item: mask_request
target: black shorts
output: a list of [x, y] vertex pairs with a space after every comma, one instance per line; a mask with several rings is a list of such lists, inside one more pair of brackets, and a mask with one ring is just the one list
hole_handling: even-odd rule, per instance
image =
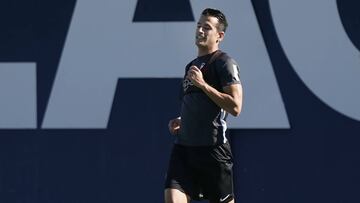
[[226, 203], [230, 201], [234, 198], [233, 185], [233, 174], [232, 169], [233, 163], [231, 151], [229, 143], [217, 146], [195, 147], [184, 146], [175, 144], [172, 151], [165, 183], [165, 188], [171, 188], [180, 190], [191, 197], [191, 199], [196, 200], [208, 199], [212, 202], [217, 202]]

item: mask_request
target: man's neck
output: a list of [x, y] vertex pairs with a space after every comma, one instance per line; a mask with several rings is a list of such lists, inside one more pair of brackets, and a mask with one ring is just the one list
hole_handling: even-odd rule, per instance
[[198, 48], [198, 57], [213, 53], [214, 52], [218, 50], [220, 48], [218, 47], [214, 47], [210, 49], [206, 48], [207, 49]]

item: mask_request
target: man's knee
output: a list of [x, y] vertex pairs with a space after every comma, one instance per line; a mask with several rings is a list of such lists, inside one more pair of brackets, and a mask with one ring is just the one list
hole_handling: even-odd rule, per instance
[[190, 202], [190, 198], [184, 193], [179, 190], [175, 189], [165, 189], [165, 203], [186, 203]]

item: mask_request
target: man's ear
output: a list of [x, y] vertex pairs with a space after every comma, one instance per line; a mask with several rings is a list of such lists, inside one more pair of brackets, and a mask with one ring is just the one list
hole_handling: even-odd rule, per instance
[[220, 42], [224, 39], [225, 35], [225, 32], [222, 31], [218, 33], [218, 37], [217, 41]]

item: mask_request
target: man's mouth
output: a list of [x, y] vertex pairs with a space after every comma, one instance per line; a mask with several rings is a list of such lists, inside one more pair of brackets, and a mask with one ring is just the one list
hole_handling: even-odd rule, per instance
[[198, 40], [205, 40], [206, 39], [205, 36], [203, 36], [197, 35], [196, 38]]

